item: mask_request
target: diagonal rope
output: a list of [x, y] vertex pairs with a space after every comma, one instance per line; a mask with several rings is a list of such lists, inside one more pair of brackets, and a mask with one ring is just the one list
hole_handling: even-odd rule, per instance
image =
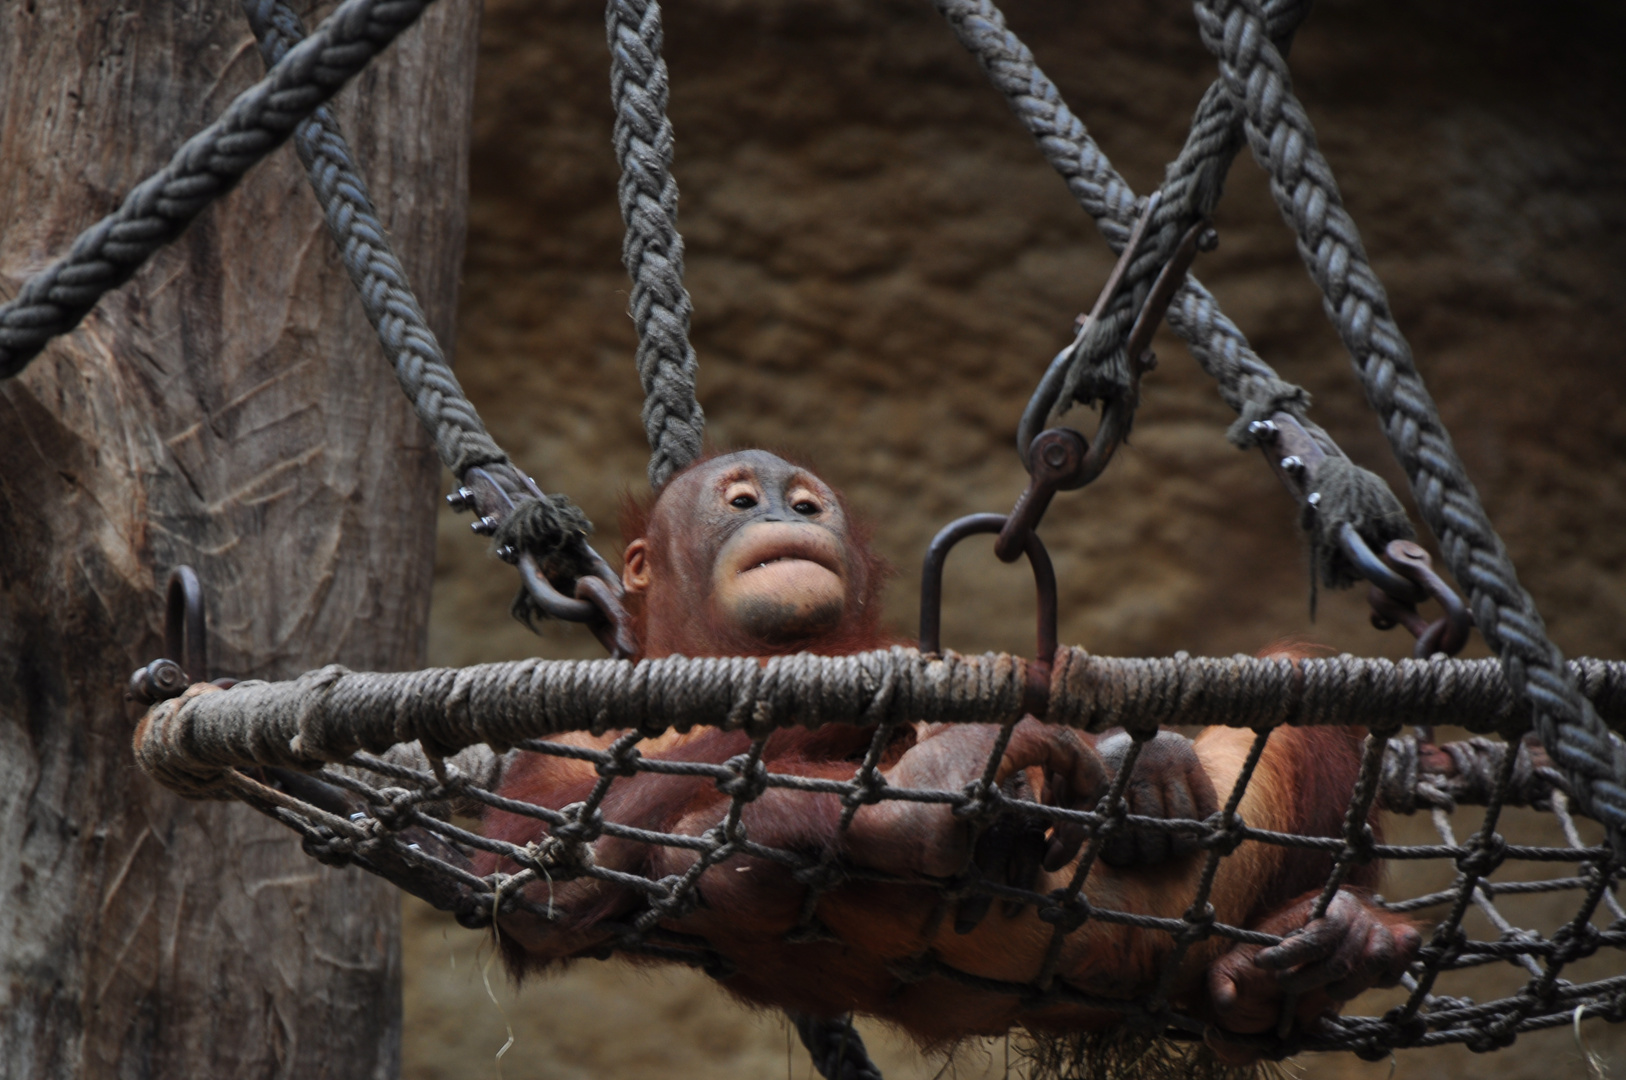
[[[565, 496], [540, 496], [494, 440], [454, 374], [412, 288], [408, 274], [393, 249], [335, 115], [323, 104], [297, 126], [292, 140], [361, 303], [402, 390], [433, 439], [441, 462], [463, 483], [469, 471], [480, 467], [514, 504], [497, 540], [543, 557], [543, 567], [564, 582], [590, 571], [591, 562], [586, 540], [592, 524]], [[273, 67], [307, 38], [299, 16], [279, 0], [242, 0], [242, 6], [267, 64]], [[511, 537], [524, 526], [522, 539]]]
[[176, 238], [207, 205], [228, 192], [245, 173], [288, 138], [300, 122], [331, 97], [419, 16], [431, 0], [346, 0], [309, 38], [288, 52], [262, 80], [238, 96], [215, 122], [181, 145], [166, 166], [132, 189], [119, 209], [79, 235], [67, 255], [25, 282], [15, 299], [0, 308], [0, 379], [15, 377], [55, 337], [72, 330], [103, 295], [127, 281], [152, 253]]
[[1356, 225], [1344, 207], [1329, 165], [1319, 150], [1311, 122], [1293, 91], [1285, 60], [1272, 42], [1257, 0], [1197, 0], [1196, 9], [1203, 42], [1216, 55], [1227, 90], [1246, 118], [1245, 132], [1254, 155], [1270, 177], [1270, 188], [1286, 221], [1295, 230], [1302, 259], [1326, 299], [1326, 309], [1352, 359], [1410, 485], [1422, 516], [1435, 534], [1452, 573], [1465, 586], [1478, 627], [1497, 654], [1508, 681], [1526, 701], [1544, 746], [1566, 774], [1578, 805], [1608, 826], [1617, 849], [1626, 849], [1626, 747], [1615, 742], [1570, 675], [1481, 504], [1416, 367], [1411, 351], [1394, 319], [1385, 292], [1367, 258]]

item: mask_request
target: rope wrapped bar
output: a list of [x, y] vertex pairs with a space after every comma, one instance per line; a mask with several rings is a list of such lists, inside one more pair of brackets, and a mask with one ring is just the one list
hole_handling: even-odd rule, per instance
[[[1029, 662], [1004, 654], [932, 656], [897, 648], [842, 657], [672, 658], [650, 661], [524, 661], [402, 673], [355, 673], [334, 665], [283, 683], [244, 682], [225, 692], [198, 692], [154, 706], [136, 733], [137, 761], [155, 778], [185, 795], [208, 794], [226, 769], [265, 766], [310, 769], [417, 740], [428, 753], [446, 757], [479, 742], [500, 750], [565, 732], [634, 729], [647, 736], [706, 724], [763, 735], [778, 727], [832, 723], [995, 723], [1020, 715]], [[1389, 660], [1346, 656], [1293, 663], [1252, 657], [1139, 659], [1107, 658], [1068, 647], [1058, 651], [1047, 711], [1049, 721], [1092, 731], [1118, 727], [1147, 733], [1170, 723], [1262, 728], [1285, 724], [1364, 724], [1382, 717], [1388, 731], [1403, 725], [1457, 725], [1475, 732], [1523, 733], [1526, 717], [1495, 660]], [[1580, 660], [1570, 670], [1613, 727], [1626, 727], [1626, 662]]]
[[[1203, 821], [1123, 815], [1106, 807], [1068, 811], [997, 790], [893, 788], [874, 776], [874, 750], [846, 781], [770, 771], [755, 752], [720, 763], [639, 755], [639, 738], [704, 723], [748, 732], [759, 740], [776, 728], [837, 722], [877, 724], [878, 746], [896, 724], [919, 719], [957, 723], [1007, 721], [1022, 708], [1030, 662], [1006, 655], [938, 656], [900, 648], [842, 657], [668, 659], [646, 662], [532, 661], [410, 673], [354, 673], [330, 666], [289, 682], [199, 686], [150, 710], [136, 733], [137, 760], [160, 781], [192, 797], [236, 797], [298, 831], [312, 857], [380, 875], [477, 928], [512, 910], [551, 922], [551, 907], [525, 893], [533, 883], [599, 878], [635, 889], [644, 907], [605, 927], [612, 941], [591, 956], [616, 951], [693, 965], [722, 980], [735, 969], [709, 942], [663, 924], [693, 906], [703, 874], [738, 855], [770, 860], [809, 886], [804, 916], [812, 917], [819, 896], [847, 881], [938, 887], [948, 899], [981, 894], [1057, 916], [1081, 899], [977, 877], [932, 883], [820, 853], [767, 846], [730, 825], [696, 834], [653, 832], [599, 810], [611, 786], [641, 773], [711, 780], [730, 797], [729, 819], [768, 790], [840, 797], [848, 808], [892, 798], [941, 804], [960, 815], [990, 800], [1003, 812], [1074, 823], [1098, 833], [1123, 823], [1196, 836], [1214, 866], [1243, 840], [1334, 856], [1351, 838], [1294, 836], [1249, 826], [1234, 814], [1248, 774], [1239, 777], [1228, 812]], [[1332, 1017], [1315, 1030], [1239, 1037], [1271, 1056], [1342, 1048], [1376, 1059], [1398, 1049], [1458, 1042], [1483, 1050], [1583, 1013], [1616, 1021], [1626, 1015], [1626, 982], [1609, 969], [1558, 981], [1567, 964], [1626, 949], [1626, 914], [1614, 896], [1623, 872], [1608, 846], [1585, 841], [1569, 814], [1570, 799], [1556, 771], [1536, 763], [1529, 741], [1478, 739], [1442, 745], [1455, 767], [1420, 769], [1416, 739], [1388, 734], [1401, 723], [1453, 723], [1514, 736], [1528, 726], [1495, 661], [1217, 658], [1116, 659], [1058, 650], [1048, 719], [1093, 730], [1121, 725], [1146, 733], [1169, 721], [1256, 727], [1255, 757], [1274, 725], [1382, 721], [1357, 798], [1403, 814], [1432, 810], [1440, 843], [1368, 843], [1360, 856], [1410, 862], [1445, 861], [1474, 872], [1449, 888], [1382, 903], [1395, 912], [1451, 906], [1440, 934], [1403, 979], [1412, 1011]], [[960, 969], [927, 952], [899, 970], [905, 980], [946, 979], [983, 992], [1111, 1010], [1179, 1041], [1201, 1033], [1201, 1021], [1170, 1009], [1166, 992], [1138, 999], [1105, 998], [1042, 973], [1029, 982], [1006, 982]], [[587, 802], [557, 810], [497, 794], [495, 770], [467, 756], [488, 746], [589, 762], [602, 777]], [[1203, 917], [1201, 897], [1181, 919], [1090, 904], [1088, 919], [1191, 943], [1211, 938], [1273, 946], [1280, 937]], [[594, 864], [575, 830], [590, 818], [594, 837], [685, 849], [698, 858], [689, 874], [653, 880]], [[839, 1019], [807, 1021], [803, 1036], [825, 1076], [866, 1078], [876, 1070]], [[1496, 905], [1555, 890], [1581, 894], [1576, 916], [1552, 935], [1517, 928]], [[1569, 671], [1613, 726], [1626, 726], [1626, 663], [1580, 660]], [[1483, 986], [1478, 969], [1510, 963], [1533, 976], [1519, 995], [1481, 1003], [1433, 991], [1437, 978], [1465, 971], [1463, 988]], [[1562, 826], [1568, 845], [1508, 842], [1493, 833], [1496, 812], [1511, 805], [1550, 810]], [[520, 845], [472, 831], [449, 815], [492, 810], [532, 817], [543, 833], [541, 842]], [[1485, 826], [1459, 842], [1445, 814], [1459, 805], [1486, 805]], [[603, 749], [545, 740], [550, 734], [632, 728]], [[1470, 899], [1502, 934], [1494, 941], [1471, 937], [1460, 921]], [[1540, 880], [1491, 880], [1502, 861], [1558, 870]], [[478, 877], [468, 857], [476, 848], [499, 854], [517, 868]], [[1128, 755], [1112, 785], [1121, 794], [1134, 760]], [[816, 919], [803, 918], [785, 938], [817, 929]], [[1616, 916], [1612, 925], [1591, 925], [1601, 905]], [[291, 768], [308, 771], [291, 783], [270, 774]], [[418, 739], [424, 752], [394, 744]]]

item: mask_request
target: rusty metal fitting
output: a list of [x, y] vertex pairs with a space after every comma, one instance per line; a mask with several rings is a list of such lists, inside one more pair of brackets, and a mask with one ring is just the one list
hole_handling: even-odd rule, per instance
[[[1042, 541], [1031, 531], [1026, 534], [1024, 547], [1034, 574], [1037, 598], [1036, 658], [1028, 665], [1022, 707], [1026, 713], [1041, 718], [1047, 713], [1051, 674], [1058, 643], [1058, 604], [1056, 581], [1052, 562]], [[971, 535], [1003, 532], [1009, 516], [995, 513], [982, 513], [962, 517], [944, 527], [934, 538], [923, 561], [919, 647], [922, 653], [939, 653], [941, 646], [941, 609], [943, 570], [948, 554], [957, 543]]]

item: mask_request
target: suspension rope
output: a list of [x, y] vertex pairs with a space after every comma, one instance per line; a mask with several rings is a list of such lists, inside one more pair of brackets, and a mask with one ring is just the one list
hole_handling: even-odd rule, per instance
[[14, 300], [0, 307], [0, 379], [15, 377], [55, 337], [72, 330], [104, 294], [127, 281], [155, 251], [175, 239], [206, 206], [229, 191], [246, 172], [288, 138], [300, 122], [331, 97], [415, 20], [432, 0], [346, 0], [308, 39], [289, 50], [263, 80], [236, 97], [220, 118], [180, 146], [167, 165], [131, 190], [119, 209], [79, 235], [66, 256], [26, 281]]
[[670, 170], [673, 154], [673, 129], [666, 113], [669, 91], [667, 69], [661, 54], [663, 37], [660, 8], [656, 0], [608, 0], [606, 22], [611, 58], [611, 85], [614, 113], [613, 143], [621, 175], [618, 188], [619, 203], [626, 230], [622, 258], [633, 281], [628, 306], [640, 338], [635, 361], [646, 398], [642, 415], [652, 454], [647, 473], [657, 491], [677, 471], [699, 457], [705, 418], [695, 395], [697, 360], [688, 336], [693, 306], [683, 283], [683, 241], [676, 227], [678, 190]]
[[[464, 484], [473, 469], [479, 469], [500, 489], [511, 507], [493, 531], [495, 547], [506, 547], [510, 562], [523, 552], [536, 556], [552, 578], [569, 583], [592, 571], [586, 539], [593, 529], [585, 515], [564, 495], [542, 495], [494, 440], [454, 374], [417, 299], [406, 270], [394, 252], [335, 115], [323, 104], [297, 126], [292, 141], [357, 294], [402, 390], [432, 438], [442, 463]], [[242, 6], [267, 64], [273, 68], [306, 37], [302, 19], [281, 0], [242, 0]], [[540, 614], [532, 605], [520, 605], [517, 612], [528, 625]]]
[[[1280, 411], [1293, 417], [1328, 458], [1321, 467], [1319, 501], [1309, 502], [1310, 491], [1294, 491], [1313, 535], [1314, 572], [1328, 587], [1341, 588], [1363, 579], [1333, 540], [1348, 522], [1374, 550], [1414, 535], [1403, 509], [1381, 477], [1352, 463], [1328, 433], [1308, 419], [1309, 394], [1283, 379], [1252, 350], [1246, 338], [1197, 279], [1188, 275], [1167, 311], [1167, 319], [1238, 417], [1226, 437], [1243, 449], [1261, 444], [1260, 423]], [[1115, 253], [1124, 249], [1142, 204], [1063, 100], [1057, 87], [1039, 68], [1031, 51], [1010, 29], [994, 0], [933, 0], [963, 46], [973, 55]], [[1241, 118], [1221, 80], [1212, 84], [1201, 99], [1185, 146], [1166, 172], [1163, 194], [1149, 224], [1160, 238], [1130, 270], [1137, 284], [1167, 260], [1167, 248], [1186, 226], [1213, 211], [1230, 163], [1242, 145]], [[1101, 335], [1074, 342], [1064, 394], [1085, 403], [1124, 386], [1127, 370], [1119, 351], [1128, 329], [1123, 310], [1132, 318], [1145, 294], [1139, 283], [1102, 323]], [[1269, 35], [1285, 44], [1308, 10], [1307, 0], [1270, 0], [1265, 7]]]
[[1245, 0], [1198, 0], [1196, 7], [1202, 39], [1219, 60], [1222, 78], [1236, 108], [1245, 115], [1245, 134], [1255, 157], [1271, 178], [1270, 188], [1286, 221], [1295, 231], [1302, 260], [1326, 299], [1326, 309], [1349, 352], [1419, 506], [1454, 576], [1467, 590], [1477, 625], [1500, 659], [1507, 680], [1526, 701], [1543, 744], [1568, 777], [1577, 805], [1609, 827], [1616, 849], [1626, 851], [1626, 746], [1610, 739], [1606, 727], [1568, 675], [1562, 654], [1546, 635], [1543, 622], [1485, 512], [1418, 371], [1408, 345], [1391, 312], [1385, 292], [1367, 258], [1355, 223], [1345, 210], [1328, 162], [1319, 150], [1311, 122], [1293, 91], [1285, 60], [1271, 41], [1258, 3]]

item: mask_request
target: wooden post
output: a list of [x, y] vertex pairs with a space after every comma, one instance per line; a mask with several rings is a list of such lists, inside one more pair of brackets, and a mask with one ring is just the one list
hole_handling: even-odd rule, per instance
[[[206, 588], [213, 674], [280, 679], [325, 663], [398, 670], [424, 663], [437, 466], [362, 314], [291, 148], [283, 148], [19, 377], [0, 385], [0, 1073], [7, 1077], [391, 1077], [399, 1071], [400, 974], [398, 894], [356, 870], [329, 870], [303, 855], [294, 834], [237, 804], [186, 802], [154, 786], [133, 767], [123, 686], [132, 669], [161, 654], [164, 574], [178, 562], [195, 566]], [[47, 263], [264, 71], [244, 20], [231, 1], [0, 0], [0, 298]], [[339, 96], [337, 109], [431, 320], [449, 347], [463, 239], [468, 131], [479, 3], [442, 0]]]

